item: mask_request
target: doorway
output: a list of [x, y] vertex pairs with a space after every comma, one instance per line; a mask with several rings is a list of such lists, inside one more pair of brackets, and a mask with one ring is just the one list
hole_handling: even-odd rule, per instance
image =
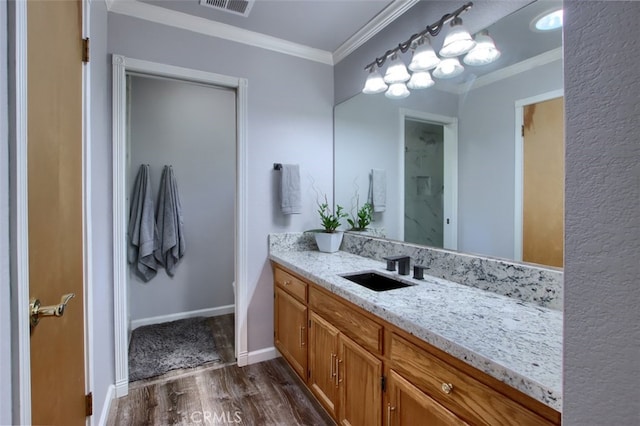
[[457, 119], [406, 109], [400, 109], [401, 144], [400, 163], [401, 177], [399, 190], [401, 195], [401, 239], [406, 242], [448, 249], [457, 249]]
[[[137, 84], [171, 83], [196, 92], [211, 90], [231, 96], [234, 119], [226, 120], [235, 130], [235, 146], [231, 149], [234, 159], [227, 160], [236, 171], [225, 178], [234, 194], [225, 203], [225, 210], [232, 220], [225, 228], [234, 230], [229, 237], [218, 243], [225, 245], [230, 258], [223, 261], [232, 267], [222, 280], [232, 303], [212, 308], [223, 308], [214, 313], [209, 309], [197, 309], [187, 312], [185, 317], [208, 316], [230, 310], [235, 317], [234, 332], [235, 359], [240, 366], [247, 365], [247, 336], [246, 323], [247, 311], [246, 278], [247, 274], [246, 211], [246, 101], [247, 80], [178, 67], [138, 60], [114, 55], [113, 95], [114, 139], [114, 312], [116, 340], [116, 397], [127, 395], [129, 387], [129, 368], [128, 355], [130, 320], [128, 316], [129, 304], [134, 298], [143, 299], [151, 293], [159, 296], [161, 283], [151, 281], [136, 294], [129, 292], [130, 266], [127, 260], [129, 212], [130, 185], [141, 164], [154, 164], [152, 182], [157, 188], [163, 166], [172, 166], [179, 191], [184, 197], [182, 209], [194, 218], [208, 209], [202, 208], [215, 202], [214, 197], [207, 193], [188, 202], [187, 192], [200, 184], [205, 184], [207, 179], [198, 180], [199, 174], [208, 164], [195, 164], [207, 158], [191, 159], [180, 148], [180, 134], [174, 134], [172, 144], [178, 147], [169, 157], [157, 158], [159, 150], [147, 150], [150, 161], [143, 160], [137, 152], [134, 165], [134, 149], [127, 142], [135, 129], [130, 129], [126, 122], [131, 118], [128, 108], [127, 80], [133, 81], [133, 95]], [[190, 252], [185, 251], [184, 259], [177, 266], [172, 280], [163, 269], [156, 276], [166, 275], [161, 279], [172, 281], [164, 286], [180, 286], [186, 277], [177, 278], [181, 270], [192, 278], [194, 274], [187, 261]], [[196, 292], [183, 292], [182, 296], [172, 293], [158, 303], [166, 309], [189, 298], [202, 299]], [[140, 314], [142, 320], [152, 322], [176, 319], [174, 313], [155, 315], [148, 310]], [[203, 256], [216, 256], [206, 242], [196, 243], [197, 236], [192, 236], [191, 250], [204, 252]], [[152, 134], [151, 143], [157, 143], [160, 137], [156, 132], [160, 129], [157, 117], [146, 117], [152, 125], [145, 130]], [[200, 273], [200, 280], [216, 278], [216, 269]], [[194, 231], [203, 234], [213, 232], [210, 227]], [[179, 116], [178, 112], [166, 110], [162, 113]], [[206, 111], [210, 107], [203, 106], [205, 116], [216, 111]], [[148, 93], [158, 93], [158, 88], [148, 88]], [[141, 113], [146, 114], [149, 108], [141, 108]], [[145, 325], [140, 321], [133, 325]]]
[[564, 104], [562, 91], [554, 91], [534, 97], [516, 101], [516, 158], [515, 259], [548, 266], [563, 267], [564, 217]]
[[[127, 146], [129, 166], [127, 176], [129, 223], [128, 269], [129, 365], [129, 382], [205, 365], [212, 368], [236, 362], [233, 347], [234, 281], [234, 208], [236, 164], [236, 89], [140, 74], [127, 74]], [[149, 222], [156, 224], [156, 250], [143, 243], [145, 225]], [[152, 208], [146, 208], [141, 203], [142, 199]]]

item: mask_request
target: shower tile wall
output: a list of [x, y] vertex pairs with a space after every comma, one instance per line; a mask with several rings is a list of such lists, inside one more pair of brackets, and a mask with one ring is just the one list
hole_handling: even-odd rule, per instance
[[442, 126], [418, 121], [405, 120], [405, 214], [404, 237], [405, 241], [435, 247], [443, 247], [443, 195], [444, 161], [444, 131]]

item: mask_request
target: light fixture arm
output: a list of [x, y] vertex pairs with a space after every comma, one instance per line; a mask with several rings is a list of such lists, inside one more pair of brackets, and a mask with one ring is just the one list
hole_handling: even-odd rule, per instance
[[453, 12], [444, 15], [436, 22], [430, 25], [427, 25], [424, 30], [411, 36], [407, 41], [400, 43], [394, 48], [386, 51], [381, 57], [377, 57], [374, 61], [365, 66], [366, 71], [375, 65], [377, 68], [381, 68], [389, 57], [398, 52], [404, 53], [418, 40], [428, 34], [432, 36], [437, 36], [446, 24], [457, 17], [464, 12], [468, 11], [473, 6], [473, 2], [468, 2]]

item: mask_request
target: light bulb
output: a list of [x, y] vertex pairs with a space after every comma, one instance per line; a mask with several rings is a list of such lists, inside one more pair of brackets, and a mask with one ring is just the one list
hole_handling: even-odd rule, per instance
[[420, 41], [417, 48], [414, 50], [412, 60], [408, 67], [412, 71], [427, 71], [436, 67], [440, 61], [440, 59], [436, 54], [431, 45], [429, 38], [425, 36]]
[[418, 89], [424, 89], [433, 86], [435, 83], [431, 77], [430, 73], [427, 71], [419, 71], [413, 73], [407, 85], [408, 88], [413, 90]]
[[369, 69], [369, 73], [366, 80], [365, 85], [362, 92], [366, 94], [375, 94], [380, 93], [386, 90], [388, 86], [387, 85], [380, 74], [377, 70], [375, 65], [372, 65]]
[[400, 99], [408, 97], [410, 93], [405, 84], [402, 82], [400, 83], [394, 83], [390, 85], [388, 90], [385, 93], [385, 97], [393, 99]]
[[499, 58], [502, 53], [497, 49], [493, 40], [489, 35], [487, 30], [483, 30], [475, 36], [476, 45], [463, 59], [464, 63], [470, 65], [475, 66], [486, 65], [493, 62]]
[[464, 67], [459, 62], [458, 58], [446, 58], [440, 62], [440, 63], [433, 72], [433, 76], [437, 78], [451, 78], [455, 77], [459, 75], [464, 71]]
[[398, 56], [397, 53], [394, 53], [391, 58], [391, 59], [384, 76], [384, 82], [390, 84], [399, 83], [403, 83], [410, 79], [410, 75], [407, 70], [406, 66]]
[[439, 52], [440, 56], [447, 58], [450, 57], [455, 57], [467, 53], [474, 47], [476, 43], [467, 30], [463, 27], [461, 18], [457, 17], [452, 20], [443, 44], [443, 46]]

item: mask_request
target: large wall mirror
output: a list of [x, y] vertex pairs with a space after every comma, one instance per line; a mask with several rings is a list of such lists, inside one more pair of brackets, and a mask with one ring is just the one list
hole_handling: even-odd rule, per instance
[[[383, 180], [386, 191], [383, 210], [375, 212], [372, 227], [390, 239], [555, 267], [563, 267], [564, 144], [562, 30], [540, 31], [533, 24], [537, 18], [549, 11], [563, 7], [560, 1], [538, 0], [486, 27], [501, 53], [499, 60], [487, 65], [466, 68], [463, 74], [452, 79], [435, 79], [435, 85], [427, 89], [415, 90], [405, 99], [389, 99], [383, 94], [359, 94], [335, 107], [335, 202], [353, 212], [370, 198], [372, 177]], [[442, 36], [432, 40], [436, 52], [442, 43]], [[405, 64], [411, 59], [410, 54], [404, 54]]]

